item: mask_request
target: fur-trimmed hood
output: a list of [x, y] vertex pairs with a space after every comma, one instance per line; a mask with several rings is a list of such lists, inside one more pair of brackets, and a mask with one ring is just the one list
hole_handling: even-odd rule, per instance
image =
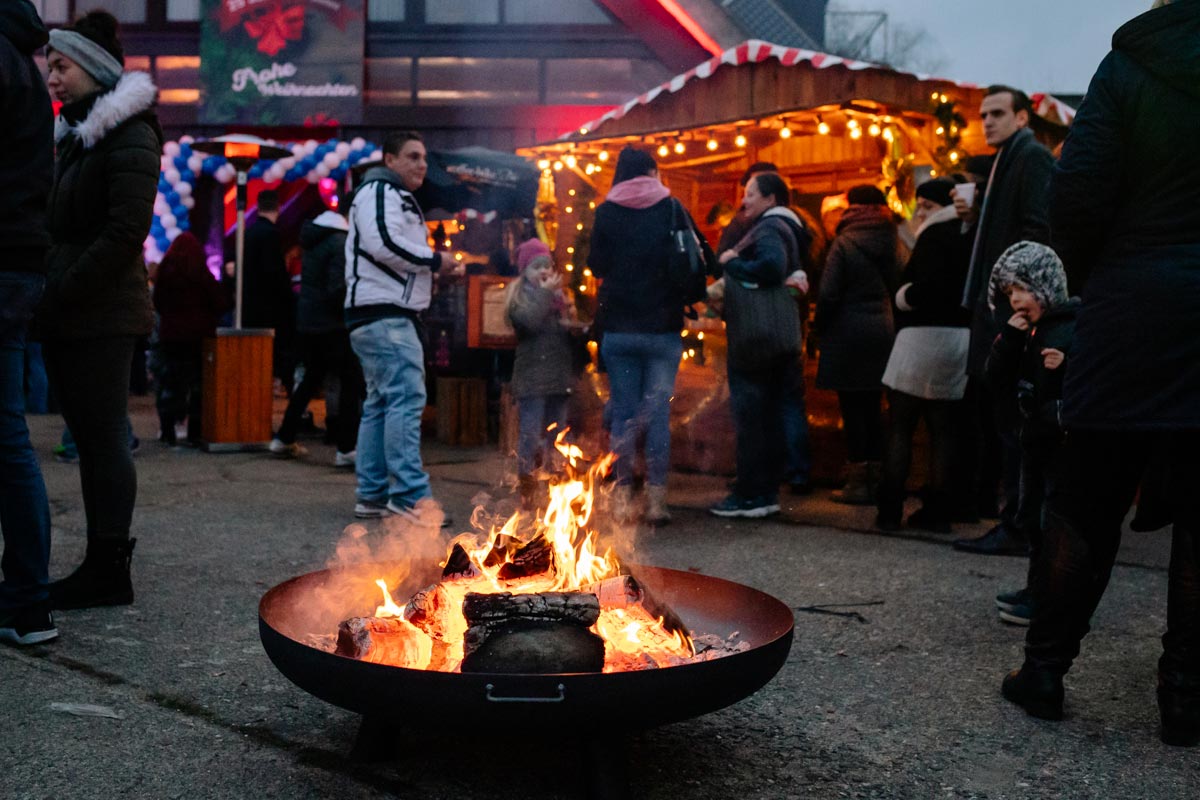
[[98, 97], [84, 119], [76, 124], [71, 124], [60, 114], [55, 123], [55, 142], [59, 142], [69, 133], [75, 133], [85, 150], [91, 149], [121, 124], [153, 107], [157, 98], [158, 91], [147, 72], [125, 72], [114, 88]]

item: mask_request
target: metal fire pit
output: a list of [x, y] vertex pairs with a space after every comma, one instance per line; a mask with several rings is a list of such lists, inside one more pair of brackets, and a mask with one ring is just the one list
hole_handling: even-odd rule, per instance
[[[552, 674], [464, 674], [411, 669], [375, 664], [340, 656], [303, 643], [309, 634], [330, 632], [301, 629], [305, 606], [333, 575], [326, 570], [295, 577], [267, 591], [259, 605], [260, 636], [269, 658], [287, 678], [312, 695], [365, 716], [358, 743], [379, 741], [381, 732], [395, 728], [397, 719], [414, 719], [423, 728], [478, 729], [493, 725], [532, 731], [588, 730], [593, 738], [588, 747], [611, 747], [613, 735], [690, 718], [720, 709], [753, 694], [779, 671], [789, 652], [793, 637], [793, 616], [786, 604], [758, 590], [718, 578], [663, 568], [635, 567], [634, 572], [658, 599], [672, 607], [692, 632], [728, 637], [736, 631], [751, 648], [705, 662], [631, 672]], [[592, 774], [592, 789], [595, 796], [623, 796], [622, 778]], [[612, 763], [611, 752], [596, 753], [595, 763]]]

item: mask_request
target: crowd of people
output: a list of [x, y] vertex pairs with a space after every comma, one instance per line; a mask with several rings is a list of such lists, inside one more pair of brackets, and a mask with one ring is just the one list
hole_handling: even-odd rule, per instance
[[[953, 542], [960, 551], [1029, 557], [1026, 585], [1000, 591], [995, 602], [1002, 620], [1029, 626], [1025, 664], [1003, 681], [1003, 695], [1038, 717], [1062, 718], [1063, 682], [1112, 570], [1125, 514], [1141, 490], [1136, 527], [1174, 525], [1167, 627], [1157, 689], [1165, 742], [1200, 743], [1200, 534], [1194, 501], [1200, 405], [1200, 197], [1198, 152], [1187, 138], [1200, 121], [1200, 1], [1162, 0], [1117, 32], [1057, 161], [1033, 134], [1031, 100], [1009, 85], [988, 88], [979, 110], [991, 156], [968, 159], [960, 172], [918, 185], [914, 234], [909, 245], [882, 190], [869, 183], [849, 189], [844, 212], [829, 231], [792, 202], [791, 189], [775, 164], [756, 163], [743, 175], [739, 209], [715, 252], [662, 181], [654, 157], [632, 145], [619, 153], [609, 194], [596, 210], [588, 266], [602, 282], [591, 328], [610, 389], [604, 420], [616, 455], [611, 511], [622, 520], [669, 524], [670, 411], [695, 270], [711, 278], [705, 301], [726, 322], [729, 399], [736, 430], [736, 474], [729, 495], [708, 509], [719, 517], [756, 519], [780, 513], [780, 487], [807, 493], [811, 460], [804, 409], [805, 335], [818, 342], [817, 387], [837, 392], [848, 463], [837, 501], [874, 506], [883, 532], [907, 526], [948, 533], [955, 522], [998, 520], [983, 537]], [[185, 418], [187, 442], [199, 442], [200, 344], [230, 307], [230, 295], [208, 270], [199, 240], [183, 232], [158, 264], [152, 298], [141, 253], [156, 194], [162, 135], [153, 111], [156, 89], [145, 74], [126, 71], [115, 19], [100, 11], [47, 34], [30, 3], [22, 0], [0, 7], [0, 67], [6, 116], [28, 122], [4, 130], [0, 357], [4, 580], [0, 585], [0, 639], [28, 645], [57, 637], [52, 611], [133, 602], [131, 524], [138, 483], [129, 445], [127, 402], [133, 349], [157, 325], [160, 424], [167, 445]], [[303, 227], [299, 298], [293, 295], [277, 233], [278, 196], [263, 191], [247, 241], [245, 324], [296, 333], [277, 337], [276, 369], [291, 398], [270, 452], [297, 457], [302, 414], [327, 375], [336, 375], [336, 464], [356, 469], [355, 516], [446, 525], [421, 459], [421, 416], [427, 401], [421, 313], [429, 307], [435, 272], [460, 269], [451, 256], [429, 245], [426, 221], [414, 195], [426, 178], [426, 149], [418, 133], [392, 132], [344, 209], [326, 211]], [[518, 489], [524, 507], [537, 507], [539, 470], [551, 467], [554, 431], [564, 429], [584, 329], [548, 247], [534, 238], [519, 247], [504, 309], [517, 338], [512, 387], [519, 411]], [[88, 551], [79, 569], [57, 582], [48, 580], [50, 511], [24, 418], [23, 365], [27, 331], [41, 342], [49, 382], [78, 448]], [[930, 440], [921, 507], [904, 519], [915, 431], [922, 420]], [[44, 82], [31, 56], [45, 45], [50, 79]], [[54, 123], [47, 88], [63, 105]], [[293, 353], [305, 375], [293, 388]]]

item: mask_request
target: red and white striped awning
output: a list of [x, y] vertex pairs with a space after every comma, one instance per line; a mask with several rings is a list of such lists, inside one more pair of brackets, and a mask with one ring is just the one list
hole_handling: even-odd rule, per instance
[[[585, 123], [577, 130], [563, 135], [560, 140], [593, 132], [607, 121], [621, 118], [634, 108], [649, 103], [662, 94], [677, 92], [694, 79], [708, 78], [724, 65], [734, 66], [765, 61], [772, 58], [776, 59], [785, 66], [792, 66], [800, 62], [807, 62], [817, 69], [839, 66], [852, 70], [876, 69], [897, 72], [888, 67], [873, 63], [854, 60], [810, 50], [786, 47], [759, 40], [749, 40], [714, 57], [613, 109], [599, 118]], [[899, 73], [912, 75], [919, 80], [934, 80], [968, 88], [978, 88], [975, 84], [949, 80], [921, 74]]]

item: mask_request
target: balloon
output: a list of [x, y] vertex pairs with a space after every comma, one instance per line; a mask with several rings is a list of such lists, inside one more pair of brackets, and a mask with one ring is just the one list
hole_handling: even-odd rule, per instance
[[194, 208], [195, 202], [195, 198], [189, 196], [182, 198], [181, 203], [186, 209], [190, 209]]
[[366, 143], [365, 139], [361, 137], [356, 137], [350, 141], [350, 145], [351, 149], [356, 149], [361, 150]]
[[176, 191], [172, 190], [165, 194], [165, 199], [168, 205], [173, 207], [178, 204], [180, 197]]
[[174, 165], [173, 163], [173, 159], [164, 155], [160, 157], [160, 172], [164, 172], [169, 169], [172, 169]]
[[248, 175], [252, 178], [256, 178], [260, 176], [264, 170], [261, 162], [252, 165], [248, 171]]
[[152, 223], [150, 229], [150, 237], [156, 238], [165, 233], [165, 229], [159, 220], [155, 219]]
[[310, 139], [305, 142], [303, 146], [303, 152], [307, 155], [312, 154], [318, 148], [318, 143], [314, 140]]
[[160, 215], [169, 211], [170, 207], [162, 194], [156, 194], [153, 211], [155, 215]]
[[304, 156], [304, 145], [301, 143], [295, 143], [289, 148], [293, 156], [297, 158]]
[[178, 229], [181, 231], [186, 231], [190, 229], [190, 224], [188, 220], [184, 219], [178, 222]]
[[350, 144], [346, 142], [340, 142], [335, 146], [334, 151], [337, 155], [343, 159], [349, 154], [352, 148]]
[[187, 168], [187, 158], [182, 155], [179, 155], [174, 157], [172, 161], [173, 165], [176, 169], [181, 171]]
[[313, 171], [308, 173], [305, 177], [308, 182], [314, 184], [318, 182], [321, 177], [316, 171]]
[[172, 208], [170, 213], [178, 220], [186, 219], [187, 215], [187, 209], [181, 202]]
[[180, 183], [185, 184], [194, 184], [196, 177], [195, 173], [186, 169], [180, 172]]
[[314, 168], [314, 173], [318, 175], [319, 178], [323, 178], [328, 176], [330, 172], [330, 168], [325, 164], [323, 163]]
[[205, 159], [200, 153], [194, 153], [187, 159], [187, 169], [194, 173], [200, 173], [202, 172]]
[[190, 145], [195, 142], [195, 138], [189, 135], [185, 135], [179, 138], [181, 149], [183, 149], [186, 144], [187, 148], [191, 150]]
[[174, 142], [166, 142], [163, 147], [163, 153], [172, 158], [177, 157], [180, 153], [180, 147], [178, 143]]
[[348, 169], [344, 166], [338, 166], [330, 172], [330, 178], [340, 182], [345, 176]]
[[155, 242], [159, 250], [164, 253], [169, 249], [171, 240], [164, 234], [157, 237], [156, 238]]
[[180, 228], [176, 227], [172, 227], [167, 230], [166, 235], [166, 239], [170, 242], [174, 241], [180, 234], [182, 232]]
[[173, 187], [180, 179], [180, 173], [174, 169], [170, 169], [163, 172], [163, 178], [167, 181], [168, 186]]
[[168, 231], [176, 225], [177, 221], [176, 217], [172, 213], [168, 213], [161, 216], [159, 221], [163, 228]]
[[331, 170], [340, 165], [344, 158], [335, 152], [329, 152], [324, 157], [322, 163]]
[[186, 197], [191, 195], [193, 190], [191, 182], [186, 182], [181, 180], [181, 182], [175, 186], [175, 193], [181, 198]]

